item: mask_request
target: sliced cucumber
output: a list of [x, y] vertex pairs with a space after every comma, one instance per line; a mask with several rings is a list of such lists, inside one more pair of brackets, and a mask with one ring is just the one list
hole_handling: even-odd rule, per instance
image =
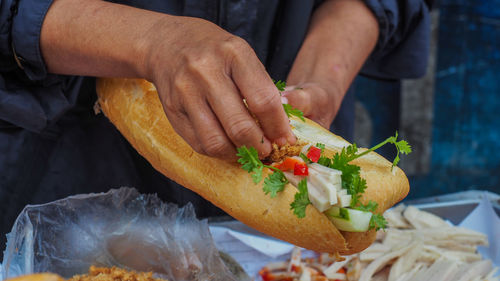
[[[340, 230], [352, 232], [364, 232], [368, 230], [370, 221], [372, 216], [372, 212], [367, 212], [346, 208], [331, 207], [333, 208], [328, 209], [325, 213], [335, 226]], [[338, 215], [335, 215], [337, 212], [334, 208], [338, 208]]]
[[332, 207], [325, 211], [324, 213], [329, 217], [339, 217], [340, 215], [340, 208], [335, 206], [332, 206]]

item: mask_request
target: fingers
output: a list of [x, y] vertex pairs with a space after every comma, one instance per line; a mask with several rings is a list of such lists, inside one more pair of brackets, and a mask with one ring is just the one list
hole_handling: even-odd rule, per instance
[[227, 136], [212, 110], [204, 99], [201, 99], [197, 101], [192, 101], [188, 104], [187, 104], [185, 109], [190, 123], [192, 127], [193, 133], [186, 133], [196, 136], [197, 144], [193, 146], [193, 149], [200, 153], [210, 156], [229, 160], [232, 159], [236, 159], [236, 150], [232, 142]]
[[[250, 46], [241, 38], [229, 35], [218, 30], [207, 37], [207, 32], [193, 33], [200, 35], [206, 45], [190, 44], [191, 48], [184, 48], [179, 55], [174, 72], [159, 68], [154, 76], [165, 111], [174, 128], [197, 152], [211, 156], [226, 159], [236, 158], [236, 147], [244, 145], [256, 148], [262, 158], [271, 153], [271, 141], [282, 145], [289, 143], [294, 144], [296, 139], [291, 130], [288, 119], [283, 109], [279, 92]], [[245, 97], [247, 105], [242, 102]]]
[[204, 91], [190, 79], [177, 79], [176, 83], [171, 83], [170, 87], [166, 87], [167, 91], [159, 91], [160, 99], [167, 117], [175, 131], [198, 153], [229, 160], [236, 158], [236, 151], [232, 143], [227, 137], [223, 129], [210, 108], [204, 96]]
[[[199, 143], [198, 138], [192, 125], [188, 118], [186, 114], [180, 113], [178, 114], [164, 110], [166, 114], [168, 119], [176, 133], [180, 135], [195, 151], [201, 154], [206, 154], [203, 149], [200, 142]], [[180, 126], [174, 126], [174, 124], [180, 124]]]
[[271, 152], [271, 144], [267, 137], [265, 137], [263, 130], [259, 127], [255, 120], [251, 115], [244, 104], [240, 95], [236, 87], [229, 79], [225, 79], [225, 83], [220, 83], [217, 89], [212, 89], [211, 92], [216, 92], [224, 93], [223, 97], [216, 95], [208, 95], [208, 103], [217, 117], [229, 138], [236, 147], [244, 145], [250, 146], [256, 148], [262, 158], [266, 156]]
[[327, 129], [328, 129], [338, 109], [335, 102], [329, 95], [327, 91], [315, 84], [311, 83], [306, 83], [299, 87], [293, 86], [286, 87], [282, 97], [287, 99], [289, 104], [293, 107], [302, 111], [306, 117], [316, 122]]
[[177, 100], [163, 102], [172, 106], [164, 106], [167, 116], [176, 131], [196, 152], [210, 156], [228, 160], [236, 159], [236, 147], [243, 145], [255, 147], [263, 158], [271, 152], [271, 144], [246, 108], [240, 95], [229, 79], [225, 81], [212, 77], [209, 81], [216, 81], [215, 86], [207, 84], [203, 87], [192, 86], [195, 83], [188, 83], [192, 87], [177, 87], [175, 91], [179, 95], [184, 97], [183, 101]]
[[287, 99], [288, 103], [293, 107], [300, 110], [304, 113], [305, 116], [310, 116], [312, 111], [312, 101], [310, 93], [309, 93], [305, 90], [301, 88], [287, 87], [283, 93], [283, 97]]
[[247, 56], [239, 56], [234, 58], [232, 62], [231, 75], [242, 96], [246, 99], [249, 109], [256, 116], [259, 121], [265, 136], [273, 142], [283, 145], [287, 143], [295, 143], [296, 139], [291, 130], [288, 119], [283, 109], [279, 92], [255, 54], [251, 51]]

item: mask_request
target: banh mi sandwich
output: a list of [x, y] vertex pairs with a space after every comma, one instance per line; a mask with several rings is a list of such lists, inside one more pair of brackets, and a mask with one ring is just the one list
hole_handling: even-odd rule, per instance
[[[346, 255], [362, 251], [375, 240], [376, 228], [384, 226], [380, 214], [404, 198], [409, 193], [409, 183], [403, 171], [381, 156], [369, 150], [358, 148], [312, 121], [300, 116], [290, 116], [290, 124], [298, 140], [295, 146], [275, 147], [270, 159], [259, 160], [253, 148], [238, 147], [239, 164], [198, 154], [174, 131], [164, 112], [154, 85], [144, 80], [136, 79], [99, 79], [97, 83], [98, 103], [104, 113], [139, 153], [149, 161], [155, 169], [187, 188], [197, 193], [243, 223], [266, 234], [311, 250]], [[397, 144], [398, 151], [409, 152], [409, 147], [405, 141], [396, 141], [396, 136], [385, 141]], [[290, 113], [290, 107], [285, 107], [286, 112]], [[332, 169], [338, 166], [344, 171]]]

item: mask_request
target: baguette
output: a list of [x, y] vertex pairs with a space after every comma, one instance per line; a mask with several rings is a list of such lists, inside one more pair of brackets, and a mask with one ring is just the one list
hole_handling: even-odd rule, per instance
[[[286, 185], [284, 191], [274, 198], [264, 194], [261, 184], [254, 184], [249, 174], [241, 168], [238, 163], [232, 163], [196, 153], [174, 130], [165, 115], [154, 85], [144, 80], [136, 79], [115, 79], [105, 78], [97, 81], [98, 102], [102, 111], [140, 154], [148, 160], [154, 168], [173, 180], [200, 195], [243, 223], [264, 233], [302, 247], [316, 251], [347, 255], [361, 251], [370, 245], [375, 239], [375, 230], [359, 233], [339, 231], [324, 214], [309, 205], [306, 210], [305, 218], [297, 218], [289, 208], [297, 189], [290, 184]], [[378, 203], [377, 213], [381, 213], [403, 199], [409, 193], [409, 183], [403, 171], [396, 167], [391, 170], [391, 163], [381, 156], [373, 152], [351, 162], [361, 167], [361, 175], [367, 182], [367, 188], [361, 200], [364, 203], [372, 200]], [[310, 143], [325, 143], [325, 154], [330, 157], [339, 151], [349, 143], [310, 120], [302, 121], [292, 118], [291, 126], [299, 141]], [[271, 171], [264, 171], [264, 177]]]

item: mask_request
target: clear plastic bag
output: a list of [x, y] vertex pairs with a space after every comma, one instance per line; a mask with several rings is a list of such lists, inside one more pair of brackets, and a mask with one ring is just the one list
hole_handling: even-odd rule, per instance
[[189, 204], [182, 208], [161, 202], [155, 195], [141, 195], [133, 188], [122, 188], [102, 194], [77, 195], [46, 204], [26, 207], [18, 217], [11, 232], [7, 236], [8, 241], [2, 264], [2, 279], [37, 272], [55, 272], [66, 278], [87, 272], [90, 265], [105, 266], [117, 266], [142, 271], [153, 271], [162, 278], [179, 281], [188, 280], [238, 280], [223, 263], [213, 242], [206, 220], [200, 221], [196, 219], [194, 208]]

